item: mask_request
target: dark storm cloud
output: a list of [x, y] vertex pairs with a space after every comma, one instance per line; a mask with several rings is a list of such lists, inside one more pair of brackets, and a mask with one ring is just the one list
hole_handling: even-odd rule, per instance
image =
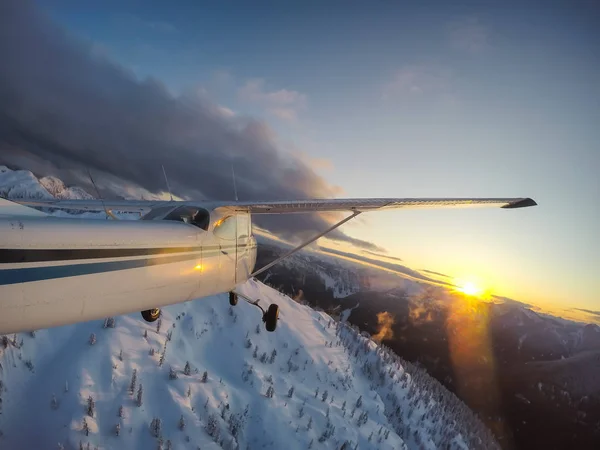
[[[226, 200], [232, 198], [231, 162], [235, 165], [238, 188], [242, 200], [275, 200], [331, 197], [336, 190], [303, 162], [278, 150], [272, 131], [263, 123], [249, 119], [228, 119], [212, 104], [193, 93], [175, 97], [157, 80], [138, 81], [134, 75], [106, 58], [92, 45], [73, 38], [42, 15], [29, 1], [3, 0], [0, 5], [0, 158], [4, 163], [22, 166], [29, 162], [37, 167], [51, 162], [67, 180], [73, 183], [83, 168], [89, 168], [99, 177], [104, 174], [138, 185], [156, 193], [165, 190], [160, 165], [165, 164], [174, 193], [184, 198]], [[288, 238], [304, 231], [323, 230], [328, 222], [319, 215], [296, 215], [261, 221], [262, 226]], [[375, 251], [383, 251], [371, 243], [351, 238], [338, 230], [329, 236]], [[105, 189], [115, 182], [103, 183]]]

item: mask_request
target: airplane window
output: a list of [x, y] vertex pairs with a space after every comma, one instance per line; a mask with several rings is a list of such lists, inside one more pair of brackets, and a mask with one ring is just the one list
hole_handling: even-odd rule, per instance
[[204, 230], [208, 230], [209, 221], [210, 217], [209, 212], [201, 208], [190, 206], [182, 206], [177, 208], [167, 215], [163, 220], [170, 220], [179, 221], [193, 225]]
[[216, 225], [215, 224], [214, 235], [222, 239], [231, 240], [236, 240], [236, 216], [228, 216], [218, 221]]
[[249, 223], [248, 216], [246, 215], [241, 214], [237, 216], [238, 223], [237, 228], [237, 235], [238, 239], [241, 239], [248, 238], [249, 228]]
[[150, 211], [146, 214], [139, 219], [141, 220], [153, 220], [162, 216], [167, 213], [173, 209], [173, 206], [170, 206], [166, 207], [161, 207], [155, 208]]

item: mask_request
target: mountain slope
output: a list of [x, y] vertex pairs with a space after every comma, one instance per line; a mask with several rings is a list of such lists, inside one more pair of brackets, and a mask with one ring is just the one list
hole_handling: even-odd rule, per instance
[[[281, 306], [280, 325], [275, 333], [267, 333], [260, 325], [260, 311], [244, 302], [230, 309], [225, 294], [165, 308], [159, 334], [156, 325], [145, 323], [135, 314], [116, 318], [116, 328], [104, 328], [101, 320], [15, 336], [16, 346], [12, 336], [1, 356], [3, 413], [0, 418], [1, 448], [54, 448], [47, 443], [60, 443], [67, 448], [76, 448], [82, 440], [100, 448], [148, 448], [157, 442], [149, 427], [154, 417], [162, 419], [161, 436], [176, 448], [309, 448], [339, 448], [348, 440], [347, 448], [399, 449], [404, 448], [436, 448], [442, 445], [452, 448], [476, 448], [480, 438], [486, 440], [486, 448], [495, 445], [483, 427], [467, 408], [432, 379], [350, 328], [251, 279], [243, 288], [244, 292], [267, 303], [276, 302]], [[134, 369], [138, 372], [134, 395], [143, 384], [143, 403], [139, 408], [129, 390]], [[89, 396], [95, 403], [94, 418], [86, 414]], [[182, 373], [188, 361], [192, 368], [189, 376]], [[87, 437], [82, 429], [84, 418], [90, 431]], [[271, 399], [266, 395], [271, 385], [275, 389]], [[164, 347], [166, 351], [162, 368], [159, 363]], [[124, 411], [124, 418], [117, 417], [120, 404]], [[178, 429], [181, 416], [185, 423], [185, 430]], [[178, 379], [169, 379], [171, 366]], [[90, 334], [95, 333], [95, 345], [90, 345]], [[115, 434], [117, 422], [121, 426], [120, 437]], [[205, 370], [209, 378], [201, 382]]]

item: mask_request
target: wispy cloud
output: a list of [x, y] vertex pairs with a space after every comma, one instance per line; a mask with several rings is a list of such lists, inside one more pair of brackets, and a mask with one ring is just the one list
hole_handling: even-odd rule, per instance
[[133, 14], [119, 14], [114, 17], [114, 23], [121, 27], [143, 29], [160, 33], [175, 33], [179, 30], [172, 24], [164, 21], [148, 20]]
[[590, 314], [598, 316], [600, 316], [600, 311], [591, 310], [579, 308], [571, 308], [574, 310], [587, 313]]
[[475, 54], [479, 53], [485, 50], [489, 45], [488, 41], [489, 37], [489, 29], [480, 22], [479, 18], [473, 16], [469, 16], [454, 20], [448, 26], [448, 41], [453, 48], [457, 50]]
[[409, 98], [413, 98], [425, 96], [431, 94], [444, 94], [448, 92], [450, 84], [451, 72], [447, 69], [435, 65], [423, 64], [416, 64], [412, 65], [406, 65], [398, 70], [390, 81], [383, 86], [383, 99]]
[[285, 89], [273, 90], [268, 90], [265, 86], [265, 81], [262, 79], [253, 79], [247, 81], [238, 91], [238, 97], [243, 101], [260, 105], [270, 114], [280, 119], [290, 121], [295, 121], [298, 117], [298, 112], [306, 107], [307, 101], [306, 95], [297, 91]]
[[380, 258], [383, 258], [395, 261], [401, 262], [403, 261], [401, 258], [384, 254], [367, 250], [363, 250], [363, 252]]
[[421, 269], [422, 272], [428, 273], [434, 275], [443, 277], [448, 278], [450, 278], [450, 276], [442, 273], [429, 270], [425, 269]]

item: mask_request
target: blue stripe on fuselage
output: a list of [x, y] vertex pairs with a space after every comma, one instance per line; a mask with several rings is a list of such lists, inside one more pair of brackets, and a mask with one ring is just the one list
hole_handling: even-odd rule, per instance
[[0, 270], [0, 285], [6, 285], [62, 278], [76, 276], [118, 271], [124, 270], [185, 261], [190, 260], [197, 260], [201, 258], [200, 253], [192, 254], [161, 257], [157, 257], [148, 259], [142, 259], [119, 261], [88, 263], [28, 268], [19, 268]]

